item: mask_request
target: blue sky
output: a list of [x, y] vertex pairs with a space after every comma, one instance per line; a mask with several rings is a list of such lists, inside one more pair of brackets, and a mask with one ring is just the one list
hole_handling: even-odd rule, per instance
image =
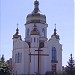
[[[72, 0], [39, 0], [40, 4], [40, 8], [41, 12], [45, 14], [46, 16], [47, 21], [48, 25], [48, 33], [47, 35], [49, 39], [53, 33], [54, 26], [55, 22], [57, 24], [56, 28], [57, 26], [57, 33], [59, 34], [60, 38], [60, 43], [62, 44], [63, 50], [62, 52], [63, 56], [62, 54], [63, 58], [63, 65], [67, 65], [67, 62], [69, 58], [71, 53], [72, 53], [74, 57], [74, 1]], [[34, 4], [34, 0], [1, 0], [1, 4], [0, 17], [1, 15], [0, 20], [0, 24], [1, 22], [0, 27], [0, 53], [1, 55], [4, 54], [6, 60], [12, 57], [13, 42], [12, 39], [13, 35], [15, 32], [17, 25], [18, 22], [19, 26], [20, 34], [22, 35], [22, 39], [24, 40], [25, 34], [25, 28], [24, 24], [26, 23], [26, 18], [27, 14], [31, 13], [34, 7], [33, 2]]]

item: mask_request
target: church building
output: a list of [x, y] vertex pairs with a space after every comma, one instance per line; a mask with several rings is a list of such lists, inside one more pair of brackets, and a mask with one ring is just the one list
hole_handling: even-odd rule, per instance
[[25, 40], [22, 40], [20, 33], [19, 35], [19, 30], [17, 26], [16, 32], [13, 36], [13, 44], [12, 59], [12, 75], [37, 75], [35, 74], [41, 75], [45, 75], [46, 72], [51, 71], [49, 72], [54, 72], [54, 73], [62, 71], [62, 46], [59, 42], [60, 39], [59, 36], [56, 31], [57, 31], [55, 26], [54, 31], [49, 39], [47, 37], [47, 29], [48, 25], [46, 21], [46, 16], [40, 12], [39, 5], [39, 1], [35, 0], [34, 3], [34, 9], [31, 13], [27, 15], [26, 19], [25, 28]]

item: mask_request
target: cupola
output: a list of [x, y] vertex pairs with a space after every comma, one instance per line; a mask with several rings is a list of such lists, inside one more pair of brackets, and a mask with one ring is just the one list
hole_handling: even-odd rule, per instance
[[55, 27], [53, 35], [51, 37], [55, 36], [56, 39], [60, 39], [59, 36], [56, 31], [58, 31], [56, 29], [56, 25], [55, 23]]
[[26, 18], [26, 24], [33, 23], [46, 23], [46, 16], [44, 14], [43, 15], [39, 9], [39, 1], [35, 0], [34, 3], [34, 11], [33, 9], [32, 13], [28, 14]]
[[30, 34], [33, 35], [39, 35], [40, 34], [38, 30], [37, 29], [36, 25], [34, 25], [34, 27]]
[[13, 40], [15, 38], [20, 38], [21, 40], [21, 35], [19, 35], [18, 23], [17, 26], [16, 32], [13, 36]]

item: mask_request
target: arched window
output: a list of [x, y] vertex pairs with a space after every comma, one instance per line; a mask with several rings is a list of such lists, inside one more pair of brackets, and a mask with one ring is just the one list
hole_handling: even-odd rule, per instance
[[44, 42], [40, 42], [39, 45], [40, 48], [43, 48], [44, 46]]
[[42, 35], [44, 38], [45, 34], [45, 29], [43, 27], [42, 31]]
[[22, 57], [22, 53], [18, 53], [18, 63], [21, 63]]
[[34, 42], [36, 42], [36, 38], [34, 36]]
[[56, 59], [57, 57], [56, 48], [54, 47], [52, 47], [52, 60], [54, 61], [58, 60]]
[[15, 63], [21, 63], [22, 59], [22, 53], [19, 53], [15, 54]]
[[27, 30], [27, 36], [29, 36], [29, 27]]
[[15, 63], [17, 63], [17, 58], [18, 58], [17, 54], [15, 54]]

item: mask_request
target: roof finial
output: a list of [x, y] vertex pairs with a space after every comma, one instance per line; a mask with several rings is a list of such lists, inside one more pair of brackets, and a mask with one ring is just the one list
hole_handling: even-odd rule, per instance
[[39, 1], [37, 0], [34, 1], [34, 7], [35, 5], [34, 9], [34, 13], [37, 13], [39, 10]]
[[19, 35], [19, 31], [18, 26], [20, 24], [17, 23], [16, 33], [13, 35], [13, 40], [15, 38], [19, 38], [20, 36], [20, 40], [22, 40], [21, 37], [21, 35]]
[[72, 57], [72, 54], [69, 55]]
[[17, 22], [17, 27], [18, 29], [18, 25], [19, 25]]
[[55, 24], [55, 30], [56, 28], [56, 22]]
[[55, 32], [57, 31], [56, 28], [56, 24], [54, 24], [55, 26], [53, 35], [51, 37], [55, 36], [56, 39], [60, 39], [58, 34]]
[[54, 35], [58, 34], [56, 32], [56, 25], [55, 23]]
[[19, 25], [17, 22], [17, 27], [16, 32], [17, 36], [19, 33], [18, 25]]

